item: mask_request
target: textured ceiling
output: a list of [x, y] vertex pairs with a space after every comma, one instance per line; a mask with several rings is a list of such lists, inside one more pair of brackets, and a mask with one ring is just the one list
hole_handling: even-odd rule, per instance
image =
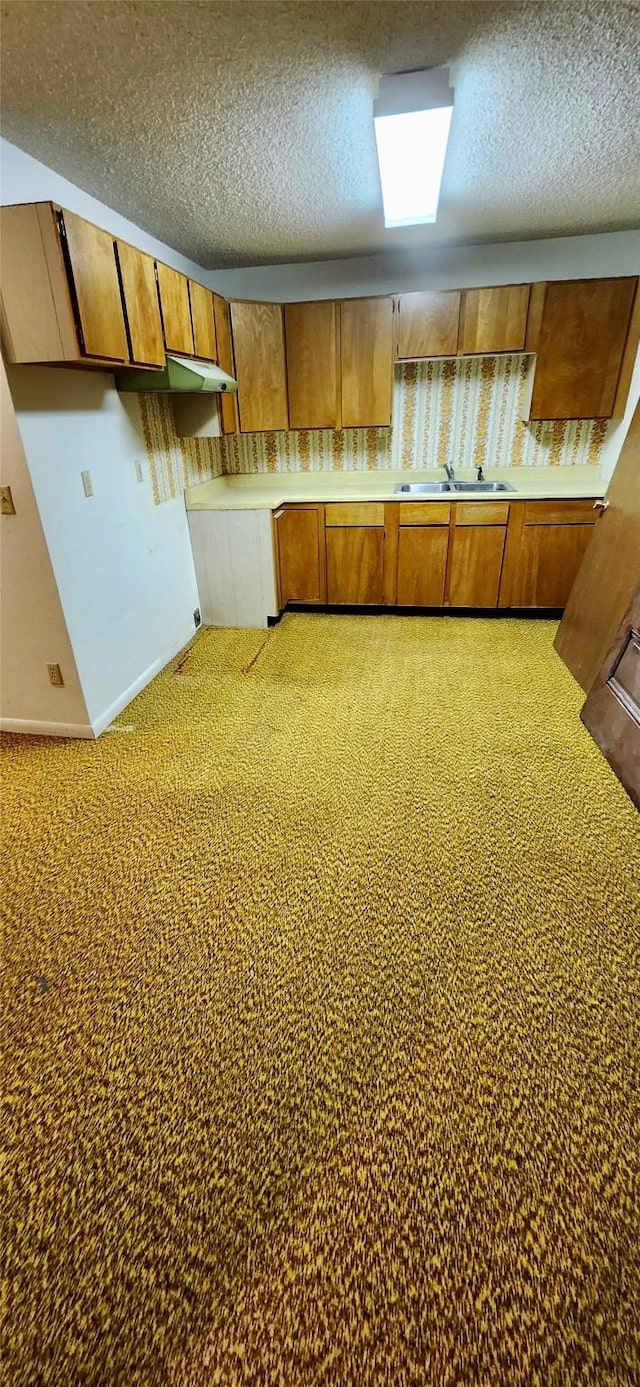
[[[12, 0], [3, 6], [2, 120], [4, 136], [205, 267], [318, 258], [439, 244], [525, 238], [627, 228], [640, 224], [640, 5], [611, 3], [406, 3], [402, 0], [201, 3], [196, 0], [107, 0]], [[432, 227], [384, 230], [372, 124], [372, 102], [380, 73], [449, 62], [454, 66], [455, 107], [438, 222]]]

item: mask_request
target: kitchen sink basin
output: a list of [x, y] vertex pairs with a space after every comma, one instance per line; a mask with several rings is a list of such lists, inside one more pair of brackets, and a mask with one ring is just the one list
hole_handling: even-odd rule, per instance
[[502, 482], [491, 482], [438, 481], [422, 483], [398, 483], [394, 488], [394, 494], [410, 495], [415, 496], [463, 492], [475, 494], [490, 494], [510, 492], [515, 492], [513, 484]]
[[462, 491], [474, 493], [495, 493], [514, 492], [515, 489], [512, 484], [503, 482], [454, 482], [451, 487], [455, 491]]
[[410, 484], [397, 484], [394, 489], [394, 494], [409, 494], [413, 495], [436, 494], [447, 493], [451, 491], [451, 484], [447, 481], [439, 481], [435, 482]]

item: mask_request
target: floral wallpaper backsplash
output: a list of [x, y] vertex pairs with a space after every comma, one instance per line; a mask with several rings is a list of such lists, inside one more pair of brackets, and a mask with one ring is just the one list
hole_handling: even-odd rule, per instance
[[217, 439], [180, 439], [175, 433], [171, 398], [163, 395], [139, 395], [140, 411], [155, 503], [175, 498], [186, 487], [220, 476], [246, 473], [393, 470], [440, 468], [448, 461], [461, 468], [482, 464], [488, 467], [598, 465], [608, 422], [587, 420], [526, 423], [524, 418], [531, 389], [535, 359], [529, 354], [412, 361], [395, 367], [392, 427], [334, 430], [305, 430], [232, 435]]
[[598, 464], [607, 428], [606, 422], [588, 420], [529, 423], [524, 422], [535, 363], [532, 355], [516, 354], [411, 362], [395, 367], [392, 428], [293, 431], [236, 435], [213, 441], [225, 473], [430, 469], [451, 461], [459, 467], [483, 464], [489, 467]]
[[165, 394], [138, 394], [141, 424], [151, 480], [153, 498], [156, 505], [183, 495], [184, 488], [210, 480], [222, 474], [222, 458], [217, 439], [181, 438], [176, 435], [171, 397]]

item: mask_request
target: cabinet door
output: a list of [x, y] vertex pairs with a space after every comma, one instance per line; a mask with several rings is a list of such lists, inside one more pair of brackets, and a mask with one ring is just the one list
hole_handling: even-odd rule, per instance
[[615, 398], [637, 284], [636, 278], [547, 283], [538, 336], [538, 350], [530, 415], [530, 419], [548, 419], [612, 417]]
[[391, 421], [393, 366], [393, 297], [344, 300], [340, 305], [341, 327], [341, 371], [342, 427], [389, 426]]
[[210, 290], [196, 282], [189, 280], [189, 293], [195, 353], [197, 357], [216, 362], [217, 358], [213, 296]]
[[291, 429], [324, 428], [338, 428], [340, 424], [340, 406], [338, 368], [338, 307], [332, 300], [318, 302], [285, 304], [284, 309], [289, 415]]
[[461, 297], [460, 291], [410, 293], [401, 295], [398, 302], [398, 358], [453, 356], [457, 354]]
[[550, 608], [564, 608], [594, 528], [592, 523], [559, 525], [524, 525], [517, 572], [511, 587], [511, 605], [515, 607]]
[[168, 351], [189, 355], [194, 355], [194, 347], [190, 308], [188, 281], [186, 277], [173, 269], [157, 261], [158, 282], [165, 344]]
[[131, 351], [131, 361], [135, 364], [165, 366], [165, 353], [155, 274], [155, 263], [151, 257], [124, 242], [118, 241], [117, 247]]
[[447, 579], [448, 605], [452, 607], [497, 608], [506, 531], [506, 526], [484, 524], [470, 525], [455, 525], [451, 532]]
[[239, 392], [238, 404], [240, 427], [243, 432], [283, 430], [288, 429], [288, 415], [283, 316], [282, 306], [274, 303], [235, 302], [230, 305], [234, 355]]
[[123, 307], [116, 260], [114, 237], [71, 212], [59, 213], [59, 223], [66, 250], [76, 300], [83, 350], [86, 355], [124, 362], [128, 360], [128, 348]]
[[510, 285], [466, 290], [464, 294], [461, 345], [461, 354], [478, 354], [522, 351], [524, 347], [530, 289], [530, 285]]
[[323, 508], [317, 506], [307, 507], [300, 506], [279, 511], [275, 517], [277, 541], [281, 608], [289, 601], [308, 602], [320, 602], [324, 600], [322, 574]]
[[449, 526], [415, 526], [400, 527], [398, 536], [397, 606], [443, 606], [449, 537]]
[[384, 589], [383, 557], [384, 553], [384, 526], [333, 526], [326, 529], [327, 589], [327, 599], [329, 603], [363, 605], [382, 605]]
[[[214, 312], [218, 358], [218, 365], [231, 376], [235, 378], [235, 367], [233, 355], [229, 307], [226, 301], [219, 295], [213, 294]], [[232, 434], [238, 432], [237, 395], [224, 393], [220, 396], [223, 434]]]

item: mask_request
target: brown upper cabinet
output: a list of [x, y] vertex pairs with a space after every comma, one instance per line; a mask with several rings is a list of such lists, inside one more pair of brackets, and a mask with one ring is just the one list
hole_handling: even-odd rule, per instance
[[195, 353], [197, 357], [217, 362], [217, 353], [213, 295], [209, 289], [194, 281], [189, 280], [189, 293]]
[[128, 360], [128, 345], [113, 237], [74, 214], [64, 212], [50, 202], [2, 207], [1, 211], [1, 261], [3, 341], [7, 359], [12, 362], [53, 363], [121, 364]]
[[136, 364], [165, 367], [165, 352], [155, 273], [155, 263], [151, 257], [126, 243], [117, 241], [117, 254], [126, 311], [130, 350], [130, 361]]
[[[545, 287], [535, 341], [531, 347], [538, 351], [530, 415], [531, 419], [606, 418], [623, 413], [631, 371], [625, 369], [626, 350], [638, 280], [634, 277], [547, 283]], [[628, 356], [635, 356], [637, 329]]]
[[461, 295], [460, 291], [405, 293], [398, 298], [398, 359], [456, 356], [458, 346]]
[[465, 290], [463, 295], [462, 318], [459, 350], [463, 354], [486, 354], [523, 351], [525, 344], [530, 288], [529, 284], [521, 284]]
[[177, 271], [157, 261], [158, 286], [165, 344], [167, 351], [188, 355], [194, 355], [194, 347], [188, 281], [186, 277]]
[[394, 299], [389, 297], [352, 299], [342, 301], [340, 306], [341, 328], [341, 377], [342, 427], [366, 427], [391, 425], [394, 342]]
[[338, 365], [339, 353], [339, 306], [333, 301], [310, 302], [285, 304], [284, 311], [289, 414], [289, 424], [291, 429], [325, 428], [340, 428], [341, 414], [340, 385]]
[[230, 304], [234, 354], [238, 389], [238, 407], [241, 432], [285, 430], [289, 427], [288, 413], [283, 310], [280, 304], [237, 301]]
[[[214, 293], [213, 297], [218, 365], [231, 376], [235, 376], [229, 305], [220, 295]], [[237, 393], [222, 393], [220, 399], [223, 434], [231, 434], [238, 432], [238, 416]]]

